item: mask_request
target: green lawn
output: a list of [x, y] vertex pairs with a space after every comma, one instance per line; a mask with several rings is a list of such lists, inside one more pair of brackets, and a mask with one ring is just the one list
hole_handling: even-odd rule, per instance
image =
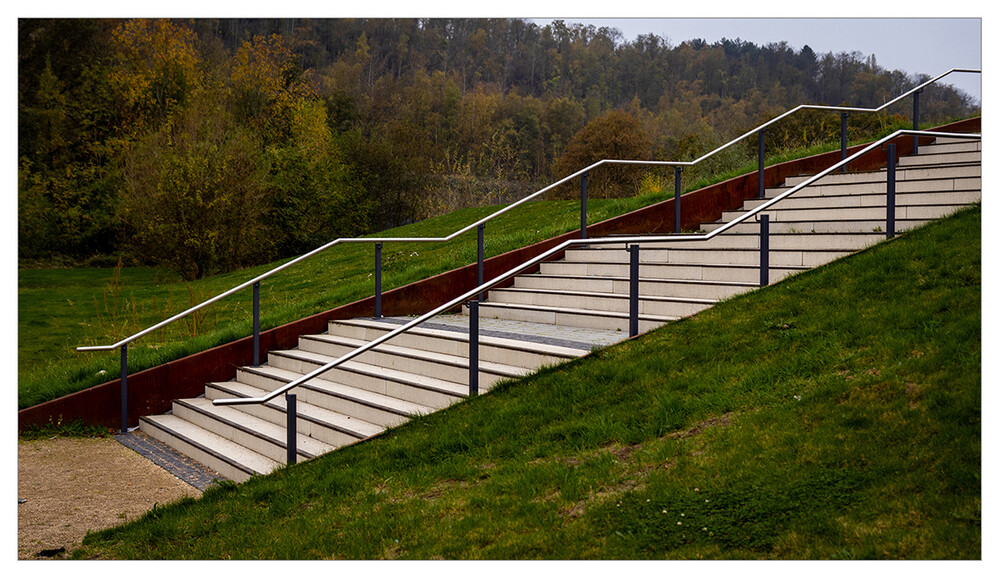
[[981, 559], [981, 210], [977, 208], [757, 292], [730, 299], [698, 315], [576, 361], [501, 385], [486, 395], [402, 425], [377, 438], [239, 485], [228, 484], [177, 504], [156, 508], [135, 523], [89, 535], [73, 557], [126, 559], [331, 558], [366, 559]]

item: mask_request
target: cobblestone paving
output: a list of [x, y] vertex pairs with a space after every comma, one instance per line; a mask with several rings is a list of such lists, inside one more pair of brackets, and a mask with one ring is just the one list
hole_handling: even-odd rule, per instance
[[227, 478], [159, 441], [135, 429], [125, 434], [119, 434], [114, 436], [116, 440], [197, 489], [203, 491], [213, 483]]

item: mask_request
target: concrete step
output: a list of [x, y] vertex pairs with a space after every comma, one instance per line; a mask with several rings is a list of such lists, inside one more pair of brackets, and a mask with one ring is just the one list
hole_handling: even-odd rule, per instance
[[[675, 241], [652, 241], [639, 243], [640, 249], [639, 258], [640, 262], [669, 262], [669, 251], [689, 250], [709, 250], [714, 251], [732, 249], [736, 250], [759, 249], [759, 225], [754, 222], [756, 230], [748, 233], [737, 233], [728, 231], [708, 240], [683, 240], [684, 235], [677, 235]], [[770, 251], [817, 250], [859, 250], [883, 239], [883, 235], [868, 231], [855, 233], [814, 233], [808, 232], [776, 233], [771, 231], [769, 245]], [[621, 243], [593, 244], [586, 248], [567, 249], [565, 257], [567, 261], [604, 262], [629, 262], [630, 256]]]
[[[479, 336], [479, 360], [514, 366], [532, 370], [545, 365], [553, 365], [587, 354], [587, 350], [544, 343], [484, 335]], [[468, 356], [468, 329], [461, 330], [431, 320], [426, 323], [394, 337], [388, 344], [456, 356]], [[364, 341], [373, 340], [399, 327], [399, 323], [366, 319], [354, 319], [330, 322], [329, 334]]]
[[[385, 368], [400, 370], [416, 374], [435, 377], [457, 383], [468, 383], [468, 365], [467, 356], [448, 355], [430, 351], [399, 347], [387, 342], [354, 358], [359, 362]], [[331, 361], [364, 345], [367, 341], [329, 335], [315, 335], [301, 337], [298, 352], [308, 352], [321, 354], [329, 357]], [[531, 372], [527, 368], [480, 360], [479, 367], [479, 375], [480, 383], [492, 383], [500, 379], [521, 377]]]
[[[641, 293], [650, 296], [721, 300], [758, 287], [754, 284], [716, 281], [701, 281], [697, 280], [640, 278]], [[539, 289], [557, 291], [573, 288], [585, 292], [627, 294], [630, 290], [630, 279], [626, 277], [597, 277], [544, 275], [540, 274], [523, 275], [516, 277], [514, 287], [524, 289]]]
[[[629, 313], [623, 313], [520, 304], [489, 302], [480, 303], [479, 317], [494, 318], [571, 327], [618, 331], [623, 332], [625, 336], [629, 329]], [[639, 314], [639, 331], [644, 333], [679, 318]]]
[[[981, 187], [981, 177], [968, 177], [955, 179], [896, 181], [896, 204], [933, 204], [948, 203], [955, 193], [976, 194], [980, 195]], [[887, 192], [887, 180], [881, 180], [838, 185], [825, 183], [821, 180], [796, 192], [781, 203], [793, 200], [800, 202], [815, 202], [817, 207], [829, 206], [837, 202], [833, 199], [870, 197], [884, 199]], [[743, 207], [748, 209], [788, 191], [791, 187], [783, 187], [768, 190], [765, 200], [752, 199], [749, 205]], [[854, 205], [875, 203], [876, 201], [866, 199], [861, 201], [853, 201]]]
[[[430, 413], [433, 407], [337, 383], [327, 379], [315, 378], [295, 389], [299, 400], [333, 413], [325, 418], [339, 431], [356, 439], [369, 437], [382, 428], [398, 425], [414, 415]], [[283, 386], [304, 375], [281, 368], [265, 366], [238, 368], [237, 381], [270, 392]], [[273, 421], [283, 424], [283, 418], [275, 415]], [[349, 443], [349, 440], [334, 438], [337, 443]]]
[[[777, 221], [830, 221], [843, 220], [847, 221], [866, 220], [886, 220], [886, 205], [878, 206], [826, 208], [813, 209], [804, 207], [795, 209], [770, 208], [766, 212], [770, 217], [771, 224]], [[911, 205], [909, 206], [896, 206], [895, 216], [897, 220], [931, 220], [940, 218], [956, 212], [962, 206], [948, 205]], [[723, 212], [721, 222], [728, 222], [742, 215], [744, 211]]]
[[[619, 294], [575, 291], [507, 288], [491, 291], [489, 302], [497, 304], [515, 304], [565, 308], [570, 309], [628, 313], [630, 309], [630, 298], [628, 293]], [[668, 318], [678, 318], [692, 315], [713, 305], [715, 300], [689, 298], [658, 297], [641, 294], [641, 284], [639, 284], [639, 313]]]
[[[981, 167], [979, 162], [973, 163], [957, 163], [950, 165], [913, 165], [896, 167], [896, 182], [929, 181], [939, 181], [952, 178], [965, 179], [981, 178]], [[820, 186], [830, 187], [871, 183], [884, 183], [887, 179], [887, 169], [881, 169], [877, 171], [863, 172], [833, 172], [817, 180], [799, 194], [803, 194]], [[768, 191], [782, 191], [796, 186], [812, 177], [808, 174], [788, 177], [781, 186], [769, 188]]]
[[[887, 187], [882, 183], [877, 190], [866, 190], [848, 194], [841, 194], [806, 197], [799, 197], [797, 193], [778, 202], [775, 206], [778, 210], [802, 208], [833, 208], [871, 206], [886, 207], [887, 197]], [[965, 205], [974, 203], [981, 199], [981, 187], [967, 190], [921, 192], [911, 193], [896, 191], [895, 202], [896, 206], [950, 205]], [[769, 201], [753, 199], [745, 201], [743, 210], [751, 210]], [[953, 179], [945, 182], [953, 183]]]
[[[814, 221], [771, 221], [769, 227], [771, 235], [793, 233], [856, 233], [883, 232], [887, 224], [884, 215], [880, 219], [858, 220]], [[760, 225], [755, 220], [751, 219], [733, 226], [725, 233], [744, 234], [758, 234]], [[908, 230], [930, 222], [929, 219], [896, 219], [895, 223], [896, 231]], [[701, 228], [704, 233], [710, 232], [725, 225], [725, 222], [703, 224]]]
[[920, 154], [918, 156], [940, 151], [981, 151], [981, 139], [972, 139], [952, 137], [941, 137], [934, 140], [934, 142], [928, 145], [920, 145], [919, 150]]
[[[427, 375], [404, 370], [362, 363], [351, 360], [325, 373], [322, 377], [327, 380], [371, 391], [432, 407], [443, 407], [468, 395], [466, 370], [459, 381], [449, 380], [439, 375]], [[268, 365], [302, 374], [308, 373], [334, 360], [332, 356], [297, 350], [273, 351], [269, 353]], [[487, 385], [499, 377], [493, 376], [488, 382], [480, 377], [480, 384]]]
[[[316, 397], [314, 390], [315, 384], [310, 384], [294, 390], [297, 398], [296, 408], [298, 432], [317, 439], [333, 447], [342, 447], [373, 436], [383, 431], [385, 427], [341, 412], [334, 411], [313, 402]], [[278, 370], [260, 373], [262, 379], [252, 380], [258, 385], [254, 385], [236, 380], [222, 383], [210, 383], [206, 388], [206, 399], [261, 397], [286, 384], [288, 377]], [[284, 396], [279, 396], [266, 403], [239, 406], [241, 410], [279, 425], [286, 425], [286, 410], [287, 406]]]
[[[696, 248], [664, 249], [651, 247], [642, 249], [639, 256], [640, 263], [655, 264], [678, 264], [701, 265], [707, 264], [722, 265], [758, 265], [760, 261], [760, 253], [758, 248], [712, 248], [710, 245], [717, 237]], [[845, 236], [857, 247], [853, 248], [812, 249], [808, 248], [799, 249], [771, 247], [769, 254], [769, 262], [771, 266], [814, 267], [838, 258], [875, 242], [876, 233]], [[628, 264], [630, 256], [624, 251], [591, 249], [566, 251], [566, 262]], [[744, 235], [747, 245], [752, 243], [750, 235]], [[798, 235], [786, 235], [793, 240]], [[772, 242], [779, 236], [771, 236]]]
[[[241, 411], [237, 406], [217, 406], [205, 398], [192, 398], [173, 401], [173, 414], [178, 417], [225, 438], [277, 462], [283, 462], [287, 456], [287, 436], [285, 427]], [[301, 459], [309, 459], [330, 451], [333, 447], [317, 439], [297, 433], [297, 452]]]
[[[751, 264], [743, 265], [700, 263], [640, 263], [639, 272], [640, 278], [652, 279], [716, 281], [742, 283], [759, 283], [759, 265], [758, 261]], [[630, 265], [620, 263], [594, 263], [558, 261], [540, 264], [540, 272], [545, 275], [566, 276], [625, 277], [630, 276]], [[771, 262], [770, 273], [772, 283], [787, 276], [808, 269], [804, 266], [779, 266]]]
[[267, 474], [280, 465], [279, 462], [257, 453], [226, 438], [172, 414], [140, 417], [140, 427], [141, 431], [218, 472], [225, 477], [237, 482], [247, 481], [252, 475], [262, 475]]

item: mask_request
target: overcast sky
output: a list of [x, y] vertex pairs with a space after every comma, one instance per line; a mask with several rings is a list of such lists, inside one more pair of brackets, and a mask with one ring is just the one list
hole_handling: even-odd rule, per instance
[[[879, 66], [891, 70], [902, 70], [912, 75], [923, 74], [934, 77], [954, 68], [982, 69], [982, 21], [978, 18], [847, 19], [817, 18], [622, 18], [580, 19], [565, 17], [564, 21], [618, 28], [627, 40], [633, 40], [640, 34], [653, 33], [677, 45], [686, 40], [701, 38], [710, 43], [726, 38], [752, 42], [757, 45], [785, 41], [797, 52], [806, 44], [817, 53], [859, 52], [866, 56], [874, 55]], [[980, 74], [953, 73], [944, 80], [980, 101], [982, 93]], [[540, 25], [550, 23], [553, 19], [532, 19]]]

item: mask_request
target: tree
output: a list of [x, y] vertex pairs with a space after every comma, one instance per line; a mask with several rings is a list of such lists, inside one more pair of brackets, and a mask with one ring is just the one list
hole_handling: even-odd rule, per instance
[[[649, 159], [651, 154], [651, 143], [639, 120], [630, 113], [616, 109], [607, 112], [590, 122], [574, 136], [568, 144], [565, 152], [557, 161], [557, 174], [564, 176], [573, 173], [602, 159], [637, 160]], [[588, 178], [589, 190], [596, 196], [614, 197], [635, 194], [642, 174], [632, 167], [625, 166], [605, 165], [596, 169]]]
[[291, 128], [293, 140], [286, 146], [274, 146], [267, 151], [271, 161], [271, 184], [267, 200], [268, 210], [265, 220], [275, 244], [275, 249], [280, 256], [298, 254], [315, 248], [337, 238], [356, 236], [366, 233], [370, 227], [371, 204], [351, 167], [346, 164], [326, 122], [326, 108], [323, 102], [301, 100], [293, 107]]
[[140, 140], [126, 155], [123, 168], [124, 184], [121, 215], [131, 233], [130, 247], [138, 259], [169, 267], [189, 281], [253, 263], [261, 255], [269, 252], [270, 244], [262, 224], [263, 192], [266, 172], [258, 155], [259, 146], [252, 133], [238, 126], [217, 99], [202, 98], [187, 108], [170, 123]]

